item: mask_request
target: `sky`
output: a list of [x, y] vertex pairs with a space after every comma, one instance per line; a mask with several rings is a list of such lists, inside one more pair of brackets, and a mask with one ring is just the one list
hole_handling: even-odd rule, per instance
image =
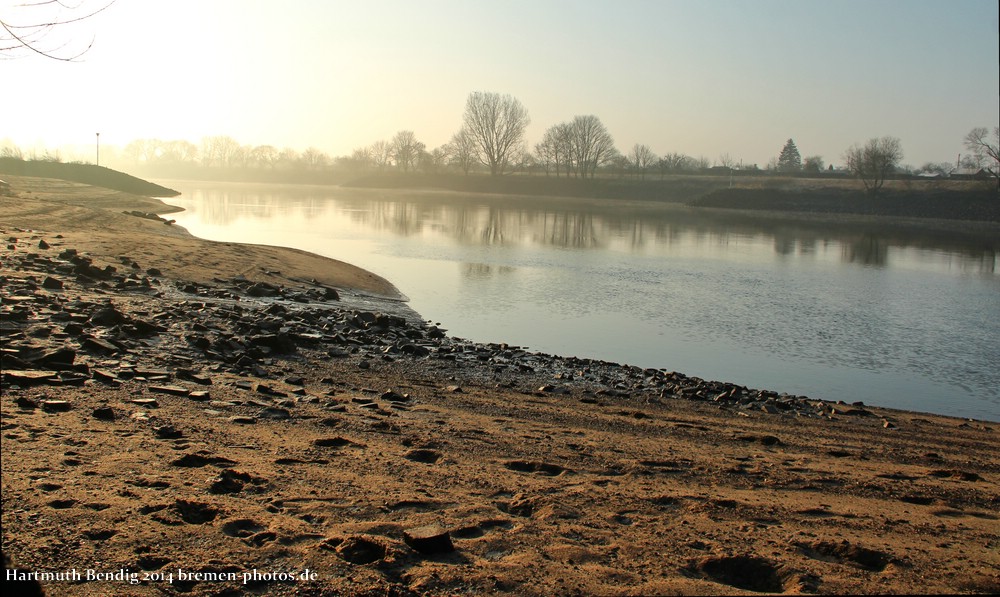
[[[526, 143], [531, 150], [548, 127], [588, 113], [600, 117], [623, 154], [640, 142], [659, 154], [677, 152], [716, 161], [722, 156], [764, 167], [791, 137], [802, 154], [840, 165], [846, 148], [874, 137], [895, 136], [901, 140], [906, 165], [954, 161], [963, 150], [962, 139], [973, 127], [998, 125], [1000, 96], [997, 0], [506, 0], [383, 0], [368, 2], [329, 0], [116, 0], [103, 11], [79, 22], [54, 28], [35, 44], [58, 56], [70, 56], [94, 43], [79, 59], [66, 62], [19, 50], [0, 52], [0, 140], [25, 149], [65, 146], [91, 148], [99, 131], [102, 148], [141, 138], [201, 140], [204, 136], [227, 135], [244, 144], [321, 150], [336, 157], [410, 129], [430, 150], [447, 142], [460, 127], [466, 99], [472, 91], [491, 91], [514, 95], [531, 114]], [[9, 25], [45, 21], [53, 7], [24, 6], [30, 0], [0, 0], [0, 19]], [[59, 19], [79, 17], [106, 6], [109, 0], [64, 0]]]

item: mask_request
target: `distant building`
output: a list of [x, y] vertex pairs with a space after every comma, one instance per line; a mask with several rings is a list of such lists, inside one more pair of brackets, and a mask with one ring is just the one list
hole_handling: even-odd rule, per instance
[[992, 178], [992, 173], [984, 168], [955, 168], [949, 174], [949, 178], [957, 180], [980, 180]]
[[6, 196], [11, 194], [11, 187], [9, 183], [3, 180], [0, 180], [0, 195]]

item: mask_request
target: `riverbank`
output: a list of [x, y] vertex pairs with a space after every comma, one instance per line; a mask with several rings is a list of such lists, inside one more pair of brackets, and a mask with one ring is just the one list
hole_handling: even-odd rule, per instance
[[905, 219], [916, 221], [947, 221], [966, 222], [972, 225], [1000, 224], [1000, 203], [992, 181], [899, 179], [888, 181], [878, 197], [867, 196], [860, 182], [846, 176], [789, 177], [764, 174], [747, 175], [737, 172], [732, 175], [710, 175], [676, 174], [639, 180], [632, 178], [606, 178], [584, 179], [549, 176], [515, 176], [499, 177], [392, 173], [361, 177], [343, 183], [347, 188], [432, 189], [466, 193], [556, 197], [681, 204], [695, 207], [781, 214], [787, 217], [824, 215], [830, 218], [853, 216]]
[[[49, 574], [78, 572], [82, 578], [44, 583], [47, 594], [217, 594], [249, 587], [260, 594], [422, 594], [507, 592], [519, 594], [707, 594], [754, 592], [887, 593], [997, 592], [999, 587], [996, 533], [1000, 467], [995, 460], [997, 424], [815, 400], [619, 364], [531, 353], [512, 346], [471, 344], [404, 313], [385, 315], [344, 303], [353, 291], [392, 297], [392, 285], [338, 262], [272, 248], [199, 241], [161, 219], [120, 213], [170, 214], [151, 200], [43, 181], [15, 181], [33, 185], [30, 197], [0, 200], [0, 228], [3, 232], [3, 549], [22, 569]], [[138, 579], [86, 581], [87, 570], [107, 575], [126, 570]]]

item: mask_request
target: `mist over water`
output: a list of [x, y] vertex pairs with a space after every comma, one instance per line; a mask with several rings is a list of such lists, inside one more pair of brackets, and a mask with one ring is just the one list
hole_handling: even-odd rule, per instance
[[293, 186], [169, 182], [184, 194], [168, 201], [187, 210], [170, 216], [197, 236], [217, 240], [291, 246], [346, 261], [386, 277], [410, 298], [412, 308], [457, 336], [485, 342], [505, 342], [544, 352], [610, 360], [813, 397], [1000, 421], [1000, 259], [994, 247], [968, 243], [945, 235], [878, 231], [855, 226], [782, 223], [715, 214], [658, 204]]

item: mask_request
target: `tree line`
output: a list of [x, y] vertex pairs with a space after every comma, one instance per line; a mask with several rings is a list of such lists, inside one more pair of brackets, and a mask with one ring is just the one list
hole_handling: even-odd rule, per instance
[[[715, 161], [674, 152], [658, 155], [646, 144], [637, 143], [624, 153], [617, 148], [613, 136], [596, 115], [580, 115], [549, 127], [531, 151], [524, 135], [531, 120], [527, 109], [514, 96], [492, 92], [472, 92], [467, 99], [460, 129], [442, 146], [428, 150], [412, 130], [401, 130], [388, 140], [379, 140], [346, 156], [332, 157], [313, 146], [301, 152], [289, 148], [279, 149], [271, 145], [247, 146], [228, 136], [206, 136], [199, 145], [183, 140], [136, 139], [124, 147], [119, 159], [130, 166], [181, 169], [201, 168], [299, 173], [338, 173], [345, 176], [392, 172], [487, 172], [493, 176], [521, 173], [570, 178], [592, 179], [599, 174], [643, 179], [653, 172], [661, 175], [713, 171], [755, 173], [762, 171], [756, 164], [744, 165], [725, 153]], [[877, 194], [888, 177], [900, 172], [903, 153], [900, 139], [882, 136], [851, 147], [843, 153], [844, 171], [860, 180], [869, 194]], [[962, 141], [968, 152], [957, 166], [984, 170], [1000, 184], [997, 144], [1000, 129], [979, 127], [970, 131]], [[776, 157], [772, 158], [763, 171], [787, 175], [817, 175], [835, 170], [832, 164], [827, 167], [822, 156], [814, 155], [803, 158], [793, 139], [788, 139]], [[918, 170], [909, 169], [909, 173], [944, 171], [948, 164], [926, 164]], [[0, 148], [0, 157], [22, 157], [15, 148]]]

